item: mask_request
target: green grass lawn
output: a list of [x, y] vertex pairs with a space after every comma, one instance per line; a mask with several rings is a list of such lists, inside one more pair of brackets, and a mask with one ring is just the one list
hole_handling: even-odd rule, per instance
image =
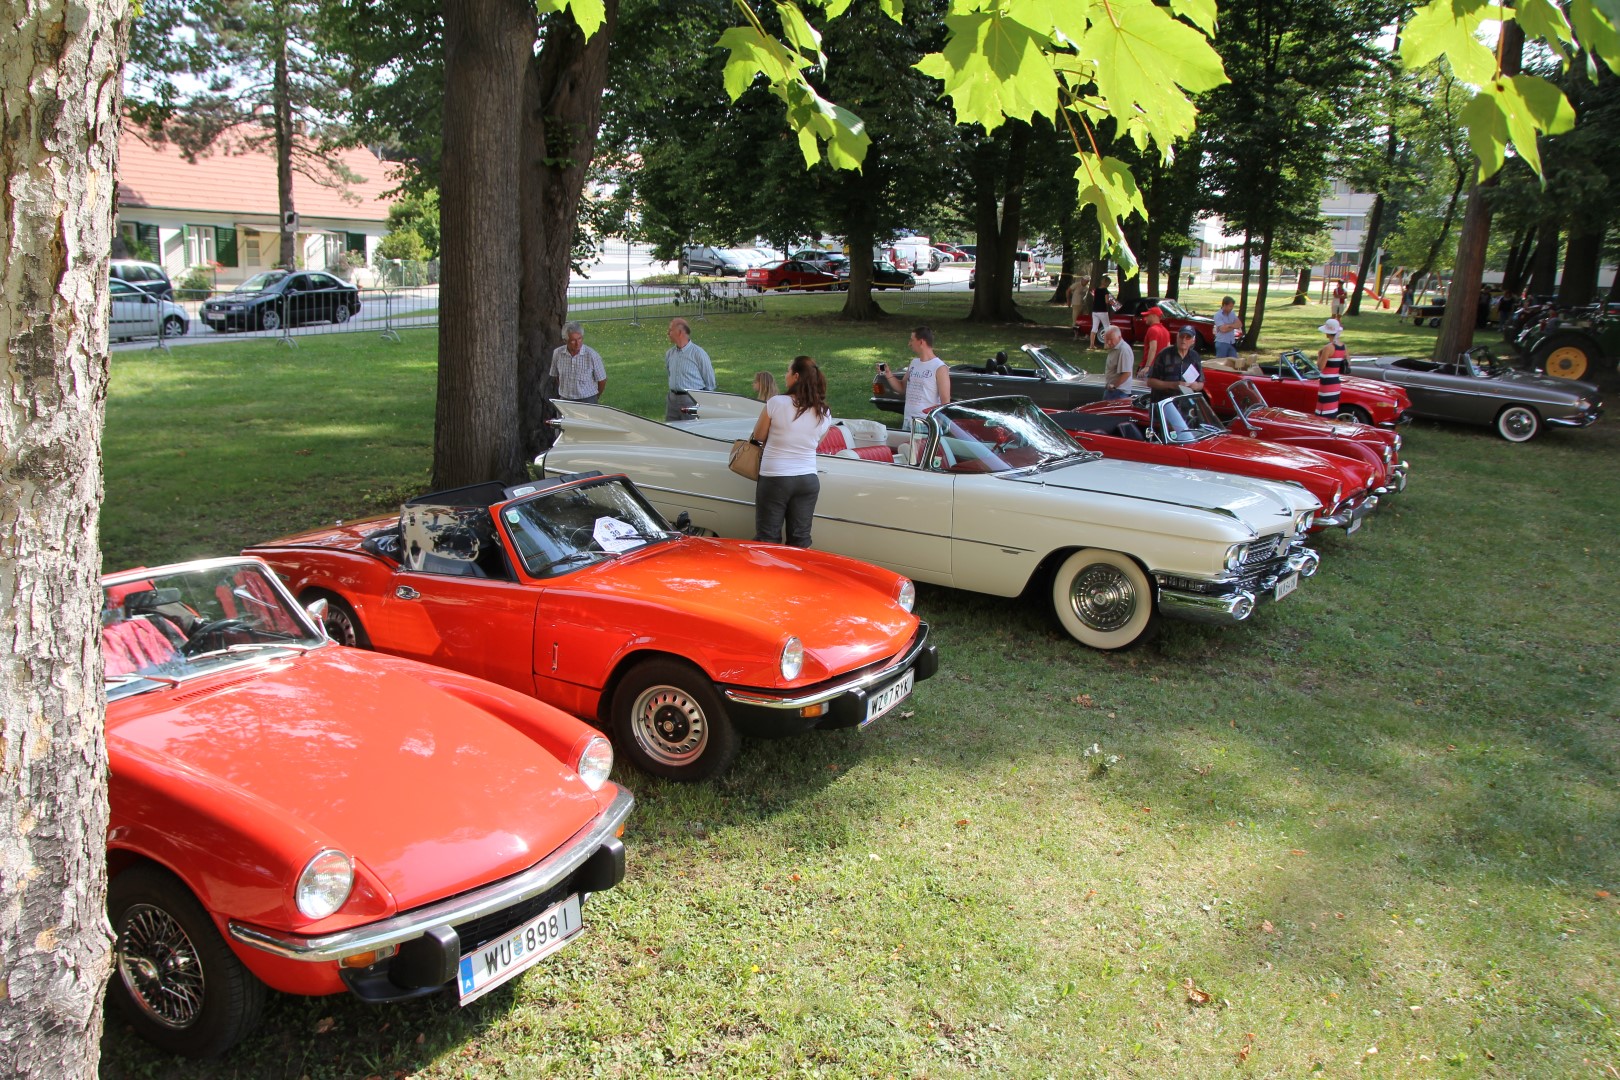
[[[157, 1055], [109, 1018], [105, 1077], [1038, 1076], [1613, 1077], [1620, 1068], [1620, 807], [1614, 534], [1620, 518], [1620, 420], [1512, 447], [1485, 430], [1417, 423], [1406, 437], [1413, 484], [1354, 536], [1322, 539], [1323, 571], [1295, 595], [1235, 629], [1165, 623], [1151, 642], [1124, 654], [1091, 653], [1064, 636], [1041, 604], [921, 587], [918, 611], [935, 626], [945, 667], [904, 709], [868, 729], [746, 745], [735, 770], [715, 785], [673, 786], [620, 770], [640, 801], [626, 837], [631, 866], [625, 884], [587, 904], [587, 934], [520, 980], [464, 1010], [440, 1000], [378, 1009], [347, 999], [276, 999], [262, 1029], [225, 1061], [194, 1066]], [[108, 406], [103, 534], [108, 568], [235, 551], [245, 543], [391, 506], [427, 483], [436, 338], [412, 331], [396, 346], [357, 334], [305, 340], [298, 351], [252, 342], [115, 356]], [[1037, 325], [981, 328], [961, 322], [966, 298], [931, 297], [876, 325], [832, 319], [838, 299], [812, 297], [694, 326], [726, 389], [747, 392], [752, 373], [807, 351], [828, 368], [836, 412], [865, 417], [873, 362], [903, 363], [908, 326], [931, 322], [941, 356], [960, 362], [1035, 339], [1078, 357], [1061, 310], [1023, 296]], [[607, 360], [609, 404], [661, 416], [663, 322], [589, 324], [586, 338]], [[1435, 334], [1375, 313], [1349, 323], [1351, 353], [1426, 351]], [[1269, 311], [1266, 350], [1316, 345], [1323, 307]]]

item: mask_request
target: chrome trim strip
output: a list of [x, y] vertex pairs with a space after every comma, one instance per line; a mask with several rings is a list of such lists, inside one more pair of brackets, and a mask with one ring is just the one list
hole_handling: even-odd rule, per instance
[[430, 927], [458, 925], [511, 906], [555, 887], [581, 866], [607, 841], [615, 837], [634, 805], [634, 797], [621, 787], [608, 809], [561, 848], [527, 870], [487, 886], [376, 922], [318, 937], [264, 929], [232, 920], [228, 925], [230, 935], [236, 941], [288, 959], [312, 962], [326, 962], [419, 938]]
[[[1256, 604], [1255, 595], [1245, 592], [1217, 595], [1190, 593], [1160, 588], [1159, 611], [1165, 616], [1195, 622], [1221, 624], [1233, 624], [1243, 621], [1251, 614]], [[1237, 615], [1238, 608], [1247, 606], [1247, 615]]]
[[752, 691], [730, 687], [723, 691], [725, 697], [740, 704], [777, 709], [797, 709], [823, 703], [856, 689], [863, 689], [884, 681], [911, 666], [927, 644], [928, 624], [920, 623], [918, 633], [911, 644], [894, 663], [880, 670], [804, 696], [786, 697], [766, 691]]

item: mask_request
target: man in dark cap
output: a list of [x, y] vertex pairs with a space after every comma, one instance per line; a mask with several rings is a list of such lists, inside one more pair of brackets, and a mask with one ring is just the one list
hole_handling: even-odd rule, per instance
[[1162, 350], [1147, 368], [1145, 377], [1154, 401], [1184, 393], [1201, 392], [1204, 386], [1200, 356], [1195, 348], [1196, 333], [1191, 326], [1184, 326], [1178, 331], [1175, 347]]

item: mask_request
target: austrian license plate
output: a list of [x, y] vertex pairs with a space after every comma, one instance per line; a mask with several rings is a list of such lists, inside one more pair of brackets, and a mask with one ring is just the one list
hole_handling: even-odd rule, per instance
[[458, 982], [460, 1004], [465, 1005], [513, 978], [565, 944], [580, 932], [582, 925], [580, 898], [576, 893], [549, 908], [531, 920], [473, 954], [461, 957]]
[[864, 728], [894, 708], [911, 694], [915, 683], [915, 669], [908, 669], [900, 679], [868, 698], [866, 715], [859, 727]]
[[1288, 595], [1297, 588], [1299, 581], [1299, 575], [1297, 571], [1285, 576], [1277, 581], [1273, 591], [1273, 600], [1280, 600]]

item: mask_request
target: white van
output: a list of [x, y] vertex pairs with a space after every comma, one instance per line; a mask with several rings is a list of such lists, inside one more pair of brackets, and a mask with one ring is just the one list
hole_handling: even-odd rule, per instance
[[895, 240], [887, 247], [891, 253], [890, 258], [897, 266], [903, 269], [909, 266], [916, 274], [939, 269], [941, 262], [939, 254], [931, 245], [928, 236], [906, 236]]

